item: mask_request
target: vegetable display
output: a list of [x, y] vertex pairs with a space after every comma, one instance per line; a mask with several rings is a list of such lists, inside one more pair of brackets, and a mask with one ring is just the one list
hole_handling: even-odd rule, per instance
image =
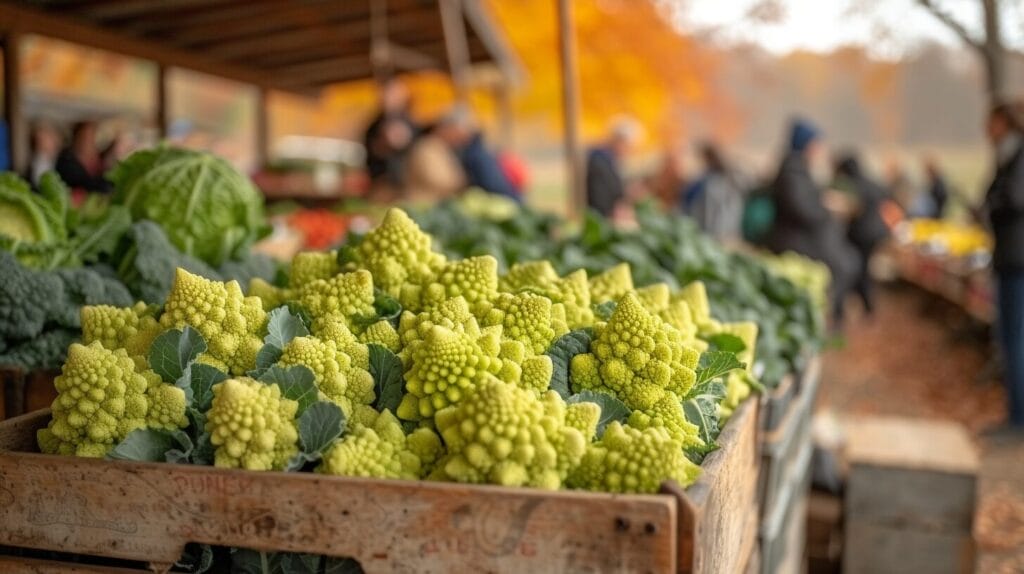
[[432, 480], [552, 489], [573, 488], [619, 492], [654, 492], [665, 479], [688, 485], [699, 475], [701, 458], [714, 449], [720, 423], [757, 384], [737, 356], [752, 359], [756, 325], [720, 323], [710, 318], [700, 282], [674, 292], [666, 283], [634, 290], [628, 264], [591, 277], [583, 270], [562, 277], [545, 261], [522, 263], [499, 276], [497, 260], [487, 255], [453, 260], [433, 251], [433, 241], [402, 210], [394, 209], [357, 244], [335, 252], [301, 253], [294, 259], [286, 285], [278, 287], [256, 278], [247, 297], [238, 282], [210, 280], [179, 267], [163, 306], [87, 305], [81, 309], [82, 343], [73, 343], [58, 379], [51, 424], [37, 436], [42, 452], [119, 459], [177, 462], [254, 470], [312, 471], [335, 475]]
[[[182, 231], [182, 225], [153, 210], [139, 210], [142, 218], [132, 223], [132, 209], [117, 196], [109, 205], [103, 198], [93, 197], [77, 208], [70, 208], [70, 192], [56, 174], [44, 174], [36, 191], [16, 174], [0, 173], [0, 273], [5, 278], [0, 287], [0, 317], [8, 318], [0, 328], [0, 367], [28, 370], [57, 368], [64, 362], [68, 345], [80, 337], [79, 309], [84, 305], [131, 306], [135, 301], [162, 304], [170, 291], [176, 268], [181, 268], [210, 279], [235, 279], [246, 284], [252, 279], [274, 280], [279, 264], [265, 256], [248, 252], [248, 242], [257, 235], [258, 221], [262, 203], [257, 194], [248, 207], [199, 204], [205, 209], [245, 212], [244, 221], [253, 225], [243, 240], [231, 241], [237, 225], [217, 217], [197, 221]], [[225, 175], [223, 161], [204, 154], [161, 148], [129, 155], [125, 167], [117, 169], [120, 197], [132, 190], [159, 197], [165, 190], [146, 187], [150, 181], [145, 170], [171, 170], [196, 161], [202, 168], [193, 182], [193, 171], [183, 170], [173, 182], [190, 185], [194, 197], [204, 197], [213, 187], [230, 186], [245, 178], [241, 174]], [[230, 239], [232, 257], [215, 265], [181, 250], [172, 240], [191, 229]], [[197, 247], [202, 242], [182, 239], [182, 245]], [[179, 163], [167, 164], [168, 157], [175, 157]], [[200, 256], [204, 250], [192, 249]]]
[[[556, 272], [565, 274], [582, 268], [592, 275], [627, 262], [635, 285], [641, 287], [662, 283], [674, 288], [698, 281], [703, 283], [713, 315], [721, 320], [755, 322], [759, 327], [756, 360], [752, 371], [768, 387], [776, 386], [786, 374], [804, 369], [807, 360], [823, 342], [823, 316], [812, 295], [802, 287], [766, 267], [757, 256], [730, 252], [700, 232], [692, 221], [682, 216], [661, 213], [651, 204], [638, 205], [636, 230], [621, 230], [594, 213], [588, 214], [579, 232], [566, 233], [567, 225], [553, 216], [522, 208], [511, 218], [503, 210], [482, 210], [476, 197], [467, 210], [461, 198], [413, 215], [438, 241], [448, 255], [467, 257], [489, 254], [495, 257], [503, 271], [522, 261], [547, 260]], [[607, 288], [601, 284], [595, 287], [599, 292]], [[614, 289], [616, 281], [610, 281], [607, 287]]]

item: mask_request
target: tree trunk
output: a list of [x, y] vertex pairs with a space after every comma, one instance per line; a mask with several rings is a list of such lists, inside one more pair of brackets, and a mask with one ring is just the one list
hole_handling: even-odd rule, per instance
[[990, 101], [994, 103], [1001, 101], [1009, 95], [1006, 84], [1006, 50], [1003, 42], [1000, 23], [999, 0], [982, 0], [984, 19], [985, 36], [984, 43], [979, 46], [986, 70], [987, 90]]

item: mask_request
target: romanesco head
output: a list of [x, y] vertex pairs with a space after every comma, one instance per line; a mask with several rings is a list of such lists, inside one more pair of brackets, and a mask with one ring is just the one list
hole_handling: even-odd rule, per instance
[[278, 287], [259, 277], [255, 277], [250, 280], [248, 294], [250, 296], [257, 297], [261, 302], [263, 309], [268, 312], [282, 305], [286, 302], [294, 297], [294, 293], [292, 289]]
[[320, 279], [330, 279], [341, 271], [337, 262], [337, 255], [336, 251], [320, 252], [309, 251], [296, 254], [292, 260], [289, 272], [289, 287], [294, 290]]
[[298, 301], [310, 314], [315, 319], [330, 315], [342, 317], [352, 326], [351, 319], [356, 316], [374, 316], [374, 287], [373, 278], [368, 271], [359, 270], [349, 273], [339, 274], [329, 279], [320, 279], [312, 281], [298, 290]]
[[664, 428], [653, 427], [642, 430], [621, 424], [617, 421], [609, 424], [600, 440], [590, 445], [581, 462], [570, 474], [567, 483], [571, 488], [618, 493], [656, 493], [664, 481], [673, 480], [684, 486], [691, 484], [699, 476], [700, 468], [686, 458], [679, 442], [672, 439]]
[[87, 345], [74, 344], [69, 348], [67, 360], [54, 384], [58, 394], [52, 405], [52, 419], [45, 433], [40, 433], [40, 447], [43, 452], [102, 457], [133, 430], [146, 427], [173, 429], [186, 427], [184, 390], [163, 383], [153, 371], [137, 372], [135, 363], [124, 349], [111, 350], [104, 348], [98, 340]]
[[687, 285], [673, 295], [672, 299], [685, 301], [689, 306], [693, 322], [702, 327], [711, 320], [710, 307], [704, 283], [700, 281], [696, 281]]
[[359, 369], [369, 369], [369, 354], [367, 346], [353, 334], [344, 318], [339, 315], [328, 315], [316, 318], [311, 325], [311, 330], [314, 336], [323, 340], [333, 341], [339, 350], [348, 355], [351, 359], [353, 366]]
[[350, 414], [354, 404], [369, 404], [373, 402], [374, 397], [372, 376], [365, 370], [354, 366], [351, 357], [339, 348], [334, 340], [327, 340], [311, 336], [293, 338], [283, 349], [278, 363], [283, 366], [303, 365], [313, 372], [316, 384], [321, 393], [328, 399], [342, 407], [346, 414]]
[[565, 420], [566, 424], [580, 430], [584, 437], [589, 442], [595, 438], [598, 424], [600, 419], [601, 412], [601, 408], [598, 404], [586, 401], [579, 402], [567, 405]]
[[220, 282], [208, 280], [178, 268], [159, 323], [164, 327], [180, 329], [188, 324], [201, 333], [208, 345], [208, 353], [227, 364], [231, 373], [241, 374], [255, 367], [255, 357], [263, 343], [261, 334], [265, 327], [267, 315], [257, 297], [245, 297], [236, 281]]
[[504, 292], [516, 292], [524, 289], [534, 291], [545, 291], [560, 278], [549, 260], [545, 260], [515, 263], [499, 281], [499, 288]]
[[503, 337], [523, 343], [531, 354], [541, 354], [547, 351], [552, 342], [567, 331], [563, 320], [560, 325], [553, 315], [553, 306], [551, 300], [543, 296], [527, 292], [522, 292], [514, 294], [499, 293], [493, 299], [480, 302], [474, 307], [481, 326], [501, 325]]
[[636, 289], [636, 294], [642, 305], [649, 311], [656, 314], [661, 312], [668, 308], [670, 300], [671, 290], [668, 284], [664, 283], [658, 283]]
[[360, 342], [367, 344], [376, 344], [396, 353], [401, 349], [401, 343], [398, 331], [392, 325], [388, 320], [380, 320], [369, 326], [359, 337]]
[[398, 298], [404, 307], [414, 312], [432, 307], [454, 297], [463, 297], [470, 305], [493, 298], [497, 291], [498, 277], [497, 273], [498, 263], [494, 256], [484, 255], [461, 260], [448, 262], [428, 281], [420, 284], [405, 284]]
[[552, 392], [542, 397], [488, 376], [467, 398], [457, 405], [438, 411], [435, 421], [448, 450], [447, 455], [438, 462], [439, 473], [450, 480], [469, 483], [490, 483], [508, 486], [529, 486], [548, 489], [558, 489], [585, 452], [587, 442], [580, 430], [565, 424], [565, 407], [556, 393]]
[[386, 214], [381, 224], [366, 234], [357, 249], [360, 265], [371, 272], [379, 288], [396, 297], [399, 296], [402, 286], [406, 284], [421, 284], [427, 282], [445, 263], [444, 256], [431, 250], [432, 239], [401, 209], [391, 207]]
[[570, 361], [570, 377], [575, 390], [589, 389], [613, 394], [632, 409], [648, 409], [662, 399], [665, 392], [672, 392], [683, 397], [697, 379], [690, 363], [696, 353], [686, 346], [680, 333], [644, 308], [635, 293], [629, 292], [619, 300], [615, 310], [607, 323], [596, 325], [590, 353], [578, 355]]
[[589, 279], [591, 301], [596, 304], [608, 301], [617, 301], [624, 295], [634, 289], [630, 266], [626, 263], [620, 263]]
[[[386, 409], [368, 426], [355, 424], [347, 435], [327, 452], [316, 472], [346, 476], [403, 479], [415, 480], [424, 476], [427, 465], [432, 461], [422, 459], [419, 453], [413, 450], [398, 420]], [[432, 431], [425, 429], [417, 429], [423, 432], [418, 435], [417, 442], [426, 457], [437, 455], [424, 445], [428, 440], [423, 433], [431, 435], [439, 448], [440, 442]]]
[[104, 305], [94, 306], [83, 306], [81, 310], [83, 343], [88, 344], [98, 340], [108, 350], [124, 348], [137, 364], [143, 371], [147, 366], [146, 355], [152, 342], [163, 330], [153, 313], [154, 309], [140, 302], [132, 307], [121, 308]]
[[502, 369], [503, 361], [497, 356], [501, 348], [484, 349], [479, 338], [464, 332], [455, 331], [439, 325], [433, 325], [421, 340], [414, 341], [405, 348], [407, 370], [405, 375], [407, 392], [398, 408], [398, 415], [405, 420], [418, 420], [431, 417], [436, 411], [459, 402], [489, 373], [496, 374]]
[[398, 330], [403, 346], [408, 346], [413, 341], [421, 339], [435, 326], [441, 326], [454, 331], [467, 332], [475, 337], [480, 335], [479, 326], [466, 300], [461, 297], [455, 297], [419, 313], [413, 313], [405, 310], [401, 316]]
[[664, 428], [672, 439], [678, 442], [685, 448], [703, 446], [704, 442], [699, 435], [699, 427], [687, 420], [678, 396], [667, 392], [664, 397], [649, 409], [632, 411], [627, 424], [640, 430], [653, 427]]
[[298, 405], [295, 401], [282, 397], [280, 389], [276, 384], [264, 384], [247, 377], [239, 377], [226, 380], [214, 386], [212, 403], [207, 415], [206, 430], [211, 434], [211, 441], [215, 448], [215, 466], [229, 468], [242, 468], [250, 470], [262, 470], [283, 469], [289, 458], [298, 452], [298, 433], [295, 421]]
[[674, 299], [669, 302], [667, 307], [657, 314], [668, 324], [676, 328], [686, 341], [693, 341], [697, 333], [697, 326], [693, 319], [689, 306], [686, 302], [681, 299]]
[[567, 326], [572, 329], [591, 326], [595, 320], [591, 304], [592, 299], [586, 270], [580, 269], [569, 274], [554, 283], [561, 303], [564, 307]]

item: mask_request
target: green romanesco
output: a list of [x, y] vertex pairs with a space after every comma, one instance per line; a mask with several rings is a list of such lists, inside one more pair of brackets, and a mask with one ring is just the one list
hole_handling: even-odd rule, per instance
[[207, 342], [209, 354], [226, 364], [232, 374], [240, 374], [254, 368], [256, 355], [263, 344], [262, 335], [268, 317], [258, 298], [244, 296], [237, 282], [233, 281], [224, 283], [205, 279], [182, 269], [178, 269], [160, 321], [161, 327], [179, 329], [189, 325], [198, 331]]
[[559, 488], [586, 451], [587, 440], [581, 431], [565, 423], [566, 411], [564, 401], [552, 390], [539, 399], [536, 394], [502, 382], [492, 377], [487, 377], [476, 390], [458, 405], [438, 411], [435, 421], [447, 448], [447, 454], [440, 461], [433, 477], [468, 483], [490, 483], [508, 486], [528, 486], [554, 490]]
[[226, 380], [214, 386], [212, 403], [207, 415], [206, 431], [210, 433], [211, 442], [216, 448], [214, 456], [215, 466], [227, 468], [242, 468], [250, 470], [280, 470], [298, 450], [298, 432], [295, 419], [299, 403], [281, 396], [280, 388], [275, 384], [264, 384], [247, 377], [240, 377]]
[[601, 412], [601, 408], [598, 404], [586, 401], [579, 402], [567, 405], [565, 421], [567, 425], [575, 428], [581, 431], [588, 442], [595, 438], [598, 424], [600, 419]]
[[479, 325], [475, 319], [466, 300], [461, 297], [455, 297], [420, 313], [413, 313], [405, 310], [401, 316], [398, 330], [403, 347], [409, 346], [413, 341], [421, 339], [435, 326], [440, 326], [459, 332], [467, 332], [471, 335], [479, 336]]
[[152, 342], [163, 330], [155, 315], [157, 308], [140, 302], [131, 307], [122, 308], [104, 305], [81, 307], [83, 344], [89, 344], [97, 340], [107, 349], [112, 350], [122, 348], [135, 360], [138, 370], [145, 370], [148, 366], [148, 351]]
[[396, 353], [401, 349], [401, 342], [398, 332], [388, 320], [380, 320], [370, 325], [359, 337], [360, 342], [367, 344], [376, 344]]
[[679, 331], [663, 322], [660, 318], [645, 310], [634, 293], [628, 292], [620, 301], [608, 322], [596, 324], [590, 353], [576, 355], [570, 362], [570, 378], [574, 390], [578, 392], [585, 389], [606, 392], [617, 397], [632, 409], [652, 408], [668, 391], [683, 397], [696, 380], [695, 370], [700, 353], [686, 345]]
[[588, 446], [584, 457], [568, 478], [567, 485], [572, 488], [617, 493], [656, 493], [664, 481], [673, 480], [685, 487], [693, 483], [699, 475], [701, 468], [686, 458], [679, 442], [673, 439], [664, 428], [653, 427], [642, 430], [622, 425], [618, 421], [610, 423], [600, 440]]
[[401, 209], [392, 208], [387, 211], [381, 224], [366, 234], [356, 249], [356, 253], [359, 266], [371, 272], [379, 288], [395, 297], [399, 296], [403, 286], [407, 284], [425, 284], [443, 267], [445, 260], [444, 256], [431, 250], [432, 239]]
[[670, 301], [665, 309], [661, 310], [658, 314], [665, 322], [679, 330], [685, 340], [699, 348], [702, 347], [701, 342], [696, 340], [697, 330], [697, 326], [693, 319], [689, 306], [685, 301], [679, 299]]
[[446, 263], [437, 273], [428, 280], [420, 284], [407, 283], [402, 286], [399, 296], [399, 300], [404, 308], [414, 312], [424, 310], [455, 297], [463, 297], [471, 306], [481, 301], [492, 299], [497, 292], [498, 278], [497, 272], [498, 266], [497, 260], [492, 256], [484, 255]]
[[291, 289], [281, 288], [276, 286], [261, 278], [257, 277], [251, 280], [249, 284], [248, 295], [259, 298], [262, 304], [263, 309], [268, 312], [284, 304], [294, 297], [294, 293]]
[[333, 341], [339, 350], [350, 357], [352, 366], [358, 369], [369, 370], [369, 351], [367, 345], [360, 341], [348, 327], [345, 319], [337, 315], [329, 315], [314, 320], [311, 326], [312, 335], [324, 341]]
[[586, 271], [581, 269], [560, 278], [549, 261], [544, 260], [514, 264], [507, 274], [499, 278], [499, 290], [506, 293], [528, 292], [538, 294], [548, 298], [553, 302], [555, 308], [562, 307], [568, 328], [578, 328], [590, 326], [594, 319], [591, 307], [591, 296]]
[[543, 296], [527, 292], [522, 292], [517, 294], [499, 293], [493, 299], [479, 302], [475, 307], [475, 313], [482, 327], [501, 325], [503, 337], [523, 343], [531, 354], [542, 354], [547, 351], [553, 341], [569, 331], [565, 322], [564, 307], [553, 313], [553, 306], [551, 300]]
[[[423, 477], [442, 449], [441, 442], [435, 433], [427, 429], [418, 429], [407, 438], [398, 420], [389, 410], [385, 410], [368, 424], [354, 424], [347, 434], [326, 453], [316, 472], [327, 474], [346, 476], [416, 480]], [[413, 449], [409, 442], [415, 442], [417, 449]]]
[[533, 261], [516, 263], [510, 267], [506, 274], [499, 278], [499, 289], [504, 292], [513, 293], [522, 290], [544, 291], [559, 279], [558, 275], [550, 261], [546, 260]]
[[643, 306], [652, 313], [659, 314], [664, 311], [669, 307], [671, 292], [669, 285], [665, 283], [656, 283], [635, 290], [637, 296]]
[[293, 258], [289, 272], [289, 281], [288, 286], [292, 289], [298, 289], [316, 280], [323, 279], [329, 279], [338, 274], [340, 270], [337, 261], [337, 255], [335, 251], [323, 252], [310, 252], [297, 253]]
[[353, 327], [352, 318], [359, 316], [372, 316], [376, 313], [373, 306], [374, 300], [374, 287], [373, 278], [370, 273], [363, 269], [349, 273], [339, 274], [329, 279], [318, 279], [307, 284], [298, 290], [298, 303], [315, 319], [331, 316], [343, 318], [350, 329]]
[[696, 281], [689, 284], [673, 295], [673, 301], [679, 300], [684, 301], [688, 304], [691, 314], [693, 322], [702, 330], [715, 327], [715, 321], [711, 316], [710, 306], [704, 282]]
[[59, 394], [52, 404], [52, 418], [47, 428], [39, 431], [38, 436], [42, 452], [95, 457], [103, 457], [132, 430], [148, 427], [171, 429], [187, 427], [188, 422], [185, 412], [185, 395], [182, 389], [163, 383], [153, 371], [137, 372], [135, 364], [124, 349], [110, 350], [103, 347], [97, 340], [88, 345], [72, 344], [68, 351], [68, 356], [61, 373], [53, 383]]
[[350, 356], [340, 349], [334, 341], [308, 336], [295, 338], [285, 345], [278, 363], [282, 366], [304, 365], [313, 372], [316, 385], [323, 395], [340, 406], [347, 415], [351, 414], [355, 404], [371, 404], [374, 399], [374, 383], [372, 375], [364, 369], [354, 367]]
[[642, 430], [653, 427], [664, 428], [672, 439], [678, 442], [685, 448], [703, 446], [704, 442], [699, 436], [699, 427], [687, 420], [678, 396], [668, 392], [660, 401], [648, 409], [632, 411], [627, 423], [629, 426]]
[[617, 301], [624, 295], [634, 289], [630, 265], [626, 263], [620, 263], [589, 279], [590, 294], [592, 303], [597, 304], [609, 301]]

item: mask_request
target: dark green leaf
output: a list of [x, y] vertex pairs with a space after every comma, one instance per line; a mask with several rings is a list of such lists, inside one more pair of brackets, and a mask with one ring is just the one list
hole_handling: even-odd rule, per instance
[[359, 562], [351, 558], [339, 558], [327, 557], [324, 564], [325, 566], [324, 574], [364, 574], [364, 571]]
[[299, 303], [296, 301], [289, 301], [284, 304], [292, 314], [300, 318], [308, 330], [309, 327], [312, 323], [312, 318], [308, 311]]
[[251, 377], [258, 379], [262, 376], [264, 372], [279, 360], [283, 353], [282, 349], [271, 344], [264, 344], [258, 352], [255, 361], [255, 368], [247, 373]]
[[283, 397], [299, 402], [297, 416], [301, 416], [307, 408], [318, 400], [318, 390], [315, 384], [315, 376], [309, 368], [303, 365], [294, 365], [287, 368], [275, 365], [266, 370], [258, 380], [267, 384], [277, 384], [280, 388]]
[[307, 408], [303, 415], [299, 417], [298, 423], [300, 440], [305, 453], [322, 453], [336, 439], [344, 432], [346, 420], [341, 408], [329, 401], [318, 401]]
[[579, 354], [589, 352], [593, 332], [589, 329], [578, 329], [565, 334], [553, 343], [546, 353], [551, 359], [553, 366], [552, 378], [549, 388], [556, 391], [564, 400], [571, 395], [570, 380], [570, 365], [572, 358]]
[[274, 309], [269, 313], [267, 327], [268, 333], [264, 339], [264, 343], [282, 349], [294, 338], [309, 335], [309, 330], [298, 314], [294, 314], [286, 305]]
[[193, 362], [186, 369], [183, 378], [187, 383], [192, 395], [191, 404], [197, 409], [204, 412], [209, 409], [213, 396], [212, 387], [228, 378], [227, 374], [212, 366], [204, 363]]
[[597, 437], [602, 436], [607, 425], [614, 421], [625, 423], [631, 413], [630, 409], [618, 399], [606, 393], [595, 392], [590, 390], [586, 390], [572, 396], [565, 402], [572, 404], [582, 402], [592, 402], [598, 404], [601, 408], [601, 414], [598, 422], [597, 431]]
[[[682, 402], [685, 415], [688, 421], [696, 425], [699, 429], [698, 436], [705, 442], [705, 448], [713, 447], [719, 432], [719, 425], [718, 402], [712, 397], [702, 395]], [[696, 449], [700, 452], [705, 452], [701, 449]]]
[[606, 301], [593, 305], [593, 310], [597, 319], [604, 321], [608, 321], [611, 317], [617, 307], [617, 303], [614, 301]]
[[369, 360], [370, 372], [374, 380], [376, 401], [373, 406], [380, 411], [387, 409], [395, 413], [405, 391], [405, 386], [403, 378], [403, 366], [398, 356], [388, 349], [378, 344], [369, 344]]
[[127, 435], [105, 458], [112, 460], [123, 460], [145, 462], [164, 462], [166, 458], [166, 453], [175, 446], [175, 440], [168, 431], [149, 429], [136, 429]]
[[177, 384], [182, 377], [186, 368], [196, 357], [207, 349], [207, 345], [201, 334], [187, 325], [182, 331], [174, 329], [164, 332], [155, 339], [151, 345], [148, 358], [150, 366], [165, 382]]
[[165, 456], [166, 462], [173, 463], [181, 463], [185, 464], [190, 463], [194, 449], [194, 443], [186, 432], [179, 430], [175, 430], [170, 433], [172, 439], [176, 446], [166, 451]]

